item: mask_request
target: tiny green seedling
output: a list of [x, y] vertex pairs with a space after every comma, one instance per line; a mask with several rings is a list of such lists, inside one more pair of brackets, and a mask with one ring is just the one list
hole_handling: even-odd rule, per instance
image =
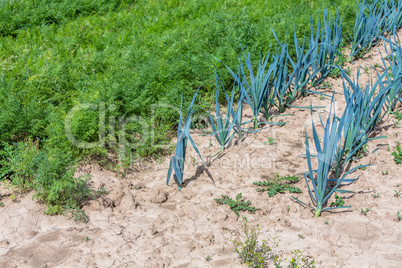
[[345, 202], [342, 197], [341, 197], [336, 194], [335, 195], [335, 202], [333, 202], [331, 203], [331, 207], [341, 207], [343, 206]]
[[329, 221], [325, 221], [325, 224], [328, 225], [330, 224]]
[[213, 147], [213, 144], [211, 140], [209, 140], [209, 147]]
[[332, 88], [332, 85], [328, 82], [330, 81], [326, 81], [323, 83], [323, 87], [328, 88]]
[[214, 242], [215, 241], [215, 237], [213, 236], [209, 238], [210, 243], [211, 242]]
[[400, 197], [401, 196], [401, 192], [400, 191], [394, 190], [394, 196], [396, 197]]
[[378, 193], [373, 195], [371, 195], [375, 198], [379, 198], [380, 196], [380, 194]]
[[399, 210], [397, 213], [397, 220], [400, 221], [402, 220], [402, 214], [400, 214]]
[[298, 232], [298, 236], [302, 239], [306, 238], [305, 237], [303, 234], [299, 233]]
[[84, 239], [85, 242], [88, 242], [90, 239], [87, 235]]
[[370, 68], [367, 66], [364, 67], [364, 72], [368, 75], [370, 75]]
[[382, 171], [382, 175], [388, 175], [388, 170], [386, 171]]
[[361, 207], [361, 212], [363, 215], [367, 215], [367, 213], [371, 210], [368, 208], [364, 209], [362, 208]]
[[240, 216], [238, 212], [239, 211], [249, 211], [253, 213], [257, 210], [256, 208], [251, 206], [251, 201], [244, 202], [242, 199], [242, 193], [240, 193], [236, 196], [236, 200], [234, 200], [231, 198], [227, 196], [222, 195], [222, 199], [215, 199], [215, 201], [219, 204], [225, 204], [229, 205], [230, 209], [239, 217]]
[[276, 146], [277, 144], [277, 143], [276, 139], [269, 137], [268, 136], [268, 141], [269, 145], [273, 145]]
[[318, 98], [321, 100], [325, 100], [326, 99], [325, 96], [322, 95]]
[[395, 119], [394, 123], [393, 128], [399, 128], [401, 125], [402, 115], [402, 111], [396, 110], [398, 111], [396, 111], [391, 114], [394, 114], [395, 118]]
[[402, 151], [401, 144], [400, 142], [396, 142], [397, 146], [396, 151], [395, 151], [390, 155], [394, 156], [394, 160], [395, 164], [399, 164], [402, 163]]
[[211, 261], [212, 259], [213, 258], [209, 255], [205, 257], [206, 262], [207, 261]]
[[0, 207], [4, 207], [5, 206], [3, 202], [0, 202]]

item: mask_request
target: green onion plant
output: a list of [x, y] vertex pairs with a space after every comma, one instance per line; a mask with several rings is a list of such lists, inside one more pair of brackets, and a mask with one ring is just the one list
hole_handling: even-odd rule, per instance
[[357, 2], [356, 19], [354, 30], [354, 36], [352, 40], [352, 47], [349, 59], [350, 60], [354, 57], [359, 53], [364, 51], [368, 49], [374, 45], [379, 41], [379, 36], [383, 35], [384, 22], [389, 15], [392, 10], [385, 10], [384, 6], [377, 0], [369, 2], [363, 0], [361, 3]]
[[186, 154], [188, 140], [194, 149], [200, 157], [202, 160], [202, 158], [193, 140], [190, 135], [190, 131], [192, 114], [192, 107], [196, 98], [199, 88], [195, 94], [190, 105], [184, 124], [182, 124], [182, 118], [183, 120], [182, 112], [183, 96], [181, 99], [180, 117], [178, 125], [178, 132], [176, 146], [175, 155], [171, 157], [171, 160], [169, 166], [167, 177], [167, 184], [169, 187], [169, 182], [172, 174], [172, 170], [174, 170], [173, 177], [179, 189], [183, 188], [183, 182], [184, 166]]
[[390, 90], [389, 96], [386, 105], [387, 105], [388, 113], [394, 110], [396, 105], [398, 101], [402, 101], [401, 94], [401, 88], [400, 83], [392, 83], [402, 78], [402, 48], [399, 44], [399, 39], [396, 33], [396, 28], [394, 26], [393, 35], [388, 38], [381, 37], [385, 42], [384, 46], [387, 60], [383, 57], [382, 58], [383, 65], [382, 69], [386, 74], [386, 81], [385, 81], [388, 85], [393, 84]]
[[[310, 197], [314, 207], [310, 206], [296, 198], [292, 196], [296, 201], [315, 210], [315, 218], [319, 217], [322, 211], [334, 209], [345, 208], [349, 206], [333, 207], [326, 207], [326, 204], [331, 195], [336, 191], [341, 192], [338, 188], [342, 182], [351, 182], [359, 179], [345, 179], [349, 174], [361, 166], [350, 169], [340, 178], [331, 179], [330, 177], [339, 148], [342, 143], [342, 133], [346, 120], [346, 113], [340, 118], [335, 115], [335, 108], [334, 97], [332, 96], [331, 107], [325, 126], [320, 116], [321, 125], [322, 125], [324, 129], [323, 143], [321, 144], [314, 122], [312, 122], [313, 138], [316, 151], [318, 157], [314, 157], [318, 162], [318, 169], [313, 169], [312, 161], [313, 157], [312, 155], [307, 133], [307, 129], [305, 132], [306, 154], [309, 171], [303, 174], [308, 188]], [[311, 115], [313, 118], [313, 109], [311, 109]]]
[[[386, 74], [379, 77], [376, 83], [370, 82], [363, 88], [359, 83], [360, 70], [358, 68], [356, 78], [352, 80], [346, 75], [345, 71], [341, 70], [341, 74], [343, 78], [343, 82], [344, 94], [347, 105], [345, 111], [344, 110], [345, 122], [343, 131], [344, 139], [343, 143], [337, 154], [335, 167], [336, 173], [336, 177], [338, 177], [343, 168], [358, 152], [369, 140], [383, 138], [387, 136], [381, 136], [373, 138], [369, 138], [375, 127], [385, 114], [382, 110], [390, 92], [388, 87], [383, 84], [382, 80]], [[345, 80], [350, 85], [346, 85]]]
[[[213, 130], [213, 134], [216, 138], [221, 148], [220, 151], [223, 151], [228, 143], [231, 141], [235, 133], [234, 126], [237, 121], [239, 115], [242, 111], [242, 109], [238, 109], [235, 114], [233, 107], [233, 105], [235, 94], [235, 83], [233, 86], [232, 93], [230, 99], [224, 87], [216, 73], [215, 72], [215, 77], [216, 77], [215, 81], [216, 89], [215, 97], [216, 119], [216, 126], [212, 115], [210, 111], [208, 111], [211, 125]], [[227, 106], [226, 117], [222, 118], [220, 110], [219, 101], [219, 84], [220, 84], [224, 92], [227, 102]]]
[[336, 11], [335, 19], [332, 18], [324, 7], [322, 21], [318, 20], [315, 32], [314, 33], [313, 20], [310, 20], [309, 43], [309, 49], [313, 48], [310, 54], [310, 59], [313, 60], [312, 69], [313, 73], [319, 71], [320, 75], [317, 79], [314, 73], [313, 85], [315, 86], [321, 83], [330, 73], [333, 67], [332, 66], [335, 62], [336, 53], [338, 49], [340, 49], [342, 41], [342, 19], [341, 19], [338, 11]]

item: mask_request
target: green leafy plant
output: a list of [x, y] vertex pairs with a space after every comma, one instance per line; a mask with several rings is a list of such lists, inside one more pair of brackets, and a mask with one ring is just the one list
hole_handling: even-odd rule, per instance
[[78, 221], [87, 222], [87, 217], [81, 207], [89, 200], [95, 199], [104, 194], [102, 190], [97, 191], [89, 188], [88, 183], [90, 179], [90, 175], [75, 177], [76, 164], [72, 159], [71, 154], [56, 148], [39, 149], [38, 141], [33, 141], [29, 139], [27, 141], [14, 144], [15, 145], [5, 147], [6, 156], [1, 163], [2, 167], [0, 172], [3, 179], [7, 181], [13, 193], [9, 198], [16, 199], [15, 191], [24, 192], [31, 190], [35, 191], [32, 197], [46, 204], [46, 208], [45, 213], [50, 215], [59, 214], [71, 215], [74, 220]]
[[401, 125], [400, 121], [402, 120], [402, 111], [397, 110], [393, 112], [393, 114], [395, 118], [394, 124], [393, 127], [396, 128], [400, 127], [400, 123]]
[[239, 193], [236, 197], [235, 201], [231, 198], [227, 196], [222, 195], [222, 198], [220, 199], [215, 199], [215, 201], [219, 204], [227, 204], [230, 208], [238, 217], [240, 216], [239, 211], [249, 211], [253, 213], [257, 210], [256, 208], [251, 206], [251, 201], [246, 201], [245, 203], [242, 199], [242, 193]]
[[380, 193], [378, 193], [373, 195], [372, 194], [373, 198], [379, 198], [380, 197]]
[[399, 164], [402, 163], [402, 149], [401, 144], [400, 142], [396, 142], [397, 145], [396, 150], [397, 151], [395, 151], [390, 155], [394, 156], [394, 160], [395, 164]]
[[384, 171], [382, 171], [382, 175], [388, 175], [388, 170]]
[[269, 145], [273, 145], [276, 146], [277, 144], [277, 143], [276, 139], [269, 137], [268, 136], [268, 141]]
[[369, 208], [363, 209], [362, 207], [361, 209], [361, 213], [366, 216], [367, 214], [370, 210]]
[[84, 239], [85, 242], [88, 242], [90, 239], [87, 235]]
[[342, 197], [341, 197], [336, 194], [335, 195], [335, 202], [333, 202], [331, 203], [331, 207], [343, 207], [343, 206], [345, 202]]
[[254, 182], [253, 184], [262, 188], [257, 188], [257, 192], [262, 192], [267, 191], [269, 196], [272, 197], [277, 194], [280, 193], [284, 193], [289, 190], [289, 193], [302, 193], [301, 189], [294, 186], [292, 184], [299, 182], [299, 178], [295, 176], [291, 176], [291, 175], [280, 177], [278, 173], [277, 172], [274, 176], [273, 180], [266, 180], [258, 182]]
[[293, 251], [292, 252], [292, 257], [289, 262], [288, 268], [314, 268], [315, 261], [312, 259], [303, 255], [301, 251], [298, 249]]
[[400, 214], [399, 210], [397, 213], [397, 220], [400, 221], [402, 220], [402, 214]]
[[323, 87], [328, 88], [332, 88], [332, 86], [328, 81], [324, 81], [324, 83], [322, 85]]
[[394, 196], [396, 197], [400, 197], [401, 196], [401, 192], [400, 191], [394, 190]]
[[248, 225], [248, 221], [246, 217], [243, 217], [243, 230], [245, 237], [245, 241], [231, 240], [235, 248], [235, 252], [238, 253], [242, 263], [249, 265], [247, 266], [252, 268], [259, 267], [264, 267], [265, 262], [269, 259], [274, 257], [271, 246], [270, 248], [267, 240], [263, 240], [260, 246], [258, 240], [260, 233], [261, 228], [258, 224], [256, 227], [252, 228]]
[[205, 257], [206, 262], [207, 261], [211, 261], [212, 259], [213, 258], [209, 255]]
[[332, 68], [332, 69], [328, 76], [331, 77], [336, 78], [341, 76], [341, 72], [340, 69], [343, 69], [345, 66], [348, 59], [345, 54], [345, 47], [340, 47], [336, 53], [335, 63], [334, 64], [339, 67], [337, 68]]
[[0, 207], [4, 207], [5, 206], [3, 202], [0, 202]]

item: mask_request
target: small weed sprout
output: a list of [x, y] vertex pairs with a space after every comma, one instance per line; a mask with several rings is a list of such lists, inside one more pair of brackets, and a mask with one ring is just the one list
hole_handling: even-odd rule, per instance
[[305, 237], [303, 234], [299, 233], [298, 232], [298, 237], [302, 239], [306, 238]]
[[401, 192], [396, 190], [394, 190], [394, 197], [400, 197], [401, 196]]
[[343, 206], [345, 202], [342, 197], [341, 197], [336, 194], [335, 195], [335, 202], [333, 202], [331, 203], [331, 207], [341, 207]]
[[303, 256], [302, 251], [298, 249], [297, 249], [293, 251], [292, 252], [292, 258], [291, 258], [289, 263], [288, 268], [294, 268], [305, 267], [314, 268], [315, 261], [311, 259], [308, 257]]
[[273, 145], [276, 146], [277, 144], [277, 143], [276, 139], [269, 137], [268, 136], [268, 141], [269, 145]]
[[373, 198], [379, 198], [380, 197], [380, 193], [378, 193], [373, 195], [372, 194]]
[[388, 170], [384, 171], [382, 171], [382, 175], [388, 175]]
[[402, 220], [402, 214], [400, 214], [399, 210], [397, 213], [397, 220], [400, 221]]
[[369, 208], [363, 209], [362, 207], [361, 209], [361, 213], [366, 216], [367, 214], [370, 210]]
[[87, 235], [84, 239], [85, 242], [88, 242], [90, 239]]
[[205, 260], [208, 261], [212, 260], [212, 257], [209, 255], [205, 257]]
[[391, 113], [395, 116], [395, 120], [394, 123], [393, 128], [397, 128], [401, 127], [402, 113], [402, 111], [396, 111]]
[[222, 195], [222, 198], [220, 199], [215, 199], [215, 201], [219, 204], [225, 204], [229, 205], [230, 209], [235, 212], [235, 213], [238, 217], [240, 216], [238, 211], [249, 211], [253, 213], [255, 213], [256, 208], [251, 206], [251, 201], [244, 202], [242, 199], [242, 193], [240, 193], [236, 196], [236, 200], [234, 200], [231, 198], [227, 196]]
[[401, 144], [400, 142], [396, 142], [397, 146], [396, 151], [395, 151], [390, 155], [394, 156], [394, 160], [395, 164], [399, 164], [402, 163], [402, 149]]

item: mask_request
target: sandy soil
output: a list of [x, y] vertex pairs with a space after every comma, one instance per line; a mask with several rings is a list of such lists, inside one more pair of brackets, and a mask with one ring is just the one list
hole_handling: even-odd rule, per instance
[[[255, 214], [240, 212], [249, 219], [251, 225], [261, 224], [261, 239], [279, 237], [279, 247], [275, 250], [283, 258], [289, 257], [292, 250], [299, 249], [307, 256], [314, 258], [318, 267], [400, 267], [402, 259], [402, 222], [397, 221], [397, 212], [402, 210], [402, 197], [394, 197], [394, 190], [402, 191], [401, 165], [395, 165], [391, 153], [396, 147], [395, 142], [401, 139], [401, 128], [393, 128], [393, 116], [386, 116], [376, 130], [376, 135], [389, 135], [388, 139], [376, 140], [369, 143], [370, 153], [381, 145], [386, 145], [374, 153], [354, 162], [353, 166], [361, 164], [375, 164], [364, 170], [357, 170], [352, 177], [360, 176], [360, 180], [342, 188], [355, 191], [355, 194], [341, 194], [352, 208], [334, 212], [325, 212], [317, 219], [313, 219], [313, 211], [292, 201], [288, 193], [269, 198], [267, 193], [258, 193], [252, 182], [272, 178], [276, 172], [281, 176], [299, 174], [308, 170], [305, 159], [300, 156], [305, 153], [304, 136], [304, 126], [311, 125], [310, 111], [298, 109], [288, 109], [285, 113], [295, 115], [279, 119], [288, 122], [284, 127], [269, 127], [255, 134], [250, 134], [241, 142], [236, 142], [218, 158], [208, 158], [209, 170], [204, 169], [194, 151], [190, 148], [185, 173], [186, 185], [180, 192], [175, 185], [166, 187], [168, 158], [143, 164], [140, 171], [128, 173], [124, 178], [95, 164], [84, 164], [76, 174], [91, 174], [94, 187], [104, 186], [110, 193], [102, 199], [92, 201], [84, 208], [89, 218], [88, 224], [77, 223], [63, 216], [44, 216], [44, 205], [32, 200], [32, 194], [17, 197], [17, 203], [10, 200], [8, 190], [1, 188], [1, 201], [6, 205], [0, 209], [0, 267], [242, 267], [230, 239], [244, 239], [241, 219], [225, 205], [219, 205], [213, 200], [227, 194], [233, 198], [239, 193], [259, 209]], [[203, 156], [213, 154], [219, 149], [212, 136], [203, 137], [194, 132], [193, 136]], [[365, 59], [349, 65], [353, 75], [357, 68], [382, 63], [378, 48], [383, 49], [383, 44], [371, 50]], [[329, 105], [330, 99], [321, 100], [316, 94], [297, 101], [295, 105], [301, 106], [316, 105]], [[337, 93], [338, 109], [342, 110], [344, 104], [340, 79], [327, 79], [333, 88]], [[303, 193], [295, 195], [304, 202], [310, 203], [305, 183], [302, 179], [296, 186], [301, 188]], [[362, 70], [361, 83], [375, 76], [371, 70], [367, 74]], [[277, 140], [277, 146], [267, 144], [268, 136]], [[360, 213], [361, 208], [370, 208], [366, 216]], [[204, 260], [208, 255], [212, 257], [211, 261]], [[377, 198], [371, 196], [377, 193], [381, 195]], [[388, 175], [382, 175], [382, 171], [388, 171]], [[251, 112], [246, 110], [246, 115], [250, 116]]]

